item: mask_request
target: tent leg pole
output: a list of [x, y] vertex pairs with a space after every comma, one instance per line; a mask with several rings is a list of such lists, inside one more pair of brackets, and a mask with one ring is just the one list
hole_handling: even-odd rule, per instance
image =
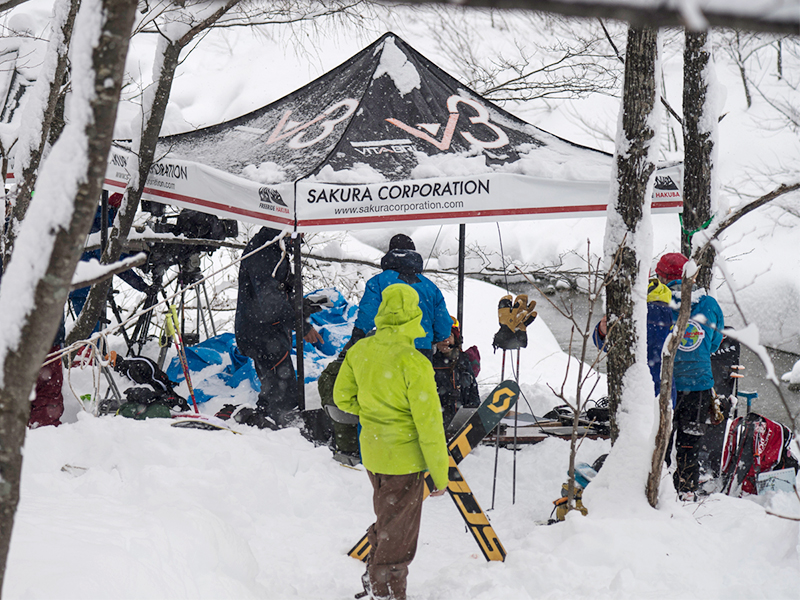
[[464, 323], [463, 325], [464, 302], [465, 274], [465, 248], [466, 228], [465, 224], [459, 224], [459, 231], [458, 264], [458, 280], [457, 303], [457, 319], [459, 323], [461, 331], [461, 336], [463, 341]]
[[304, 329], [303, 306], [302, 256], [301, 255], [301, 236], [295, 231], [292, 236], [294, 243], [294, 261], [295, 281], [294, 285], [295, 297], [295, 331], [297, 366], [296, 371], [297, 375], [298, 393], [298, 408], [301, 412], [305, 411], [304, 369], [303, 354], [303, 333]]

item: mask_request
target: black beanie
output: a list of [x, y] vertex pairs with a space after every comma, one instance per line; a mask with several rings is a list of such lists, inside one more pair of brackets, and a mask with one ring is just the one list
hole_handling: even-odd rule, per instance
[[396, 234], [391, 238], [389, 246], [389, 251], [398, 249], [415, 251], [416, 249], [413, 240], [408, 236], [404, 234]]

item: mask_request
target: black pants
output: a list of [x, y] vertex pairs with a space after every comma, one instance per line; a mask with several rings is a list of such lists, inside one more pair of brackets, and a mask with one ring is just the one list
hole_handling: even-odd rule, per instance
[[298, 408], [298, 385], [295, 370], [291, 360], [291, 331], [277, 323], [268, 339], [265, 339], [264, 344], [251, 357], [261, 384], [261, 388], [257, 404], [258, 408], [263, 411], [280, 426], [286, 426], [291, 419], [291, 412]]
[[698, 488], [700, 472], [699, 453], [702, 439], [708, 428], [713, 395], [711, 389], [699, 391], [685, 392], [678, 392], [676, 408], [673, 419], [673, 429], [675, 433], [676, 459], [676, 470], [673, 477], [676, 490], [680, 492], [694, 491]]

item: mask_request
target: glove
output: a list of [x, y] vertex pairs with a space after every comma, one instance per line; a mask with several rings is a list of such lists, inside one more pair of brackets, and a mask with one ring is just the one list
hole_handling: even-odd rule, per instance
[[534, 321], [538, 313], [534, 310], [536, 305], [536, 301], [531, 301], [529, 305], [527, 295], [521, 294], [516, 297], [511, 312], [511, 323], [514, 327], [510, 327], [515, 331], [525, 331], [527, 327]]
[[512, 323], [512, 295], [507, 295], [502, 297], [498, 305], [498, 313], [499, 325], [508, 327], [512, 332], [515, 328]]
[[514, 333], [515, 328], [512, 318], [513, 304], [511, 295], [507, 295], [502, 297], [498, 305], [498, 316], [500, 327], [493, 340], [493, 348], [512, 349], [519, 348]]
[[512, 303], [512, 296], [508, 295], [501, 299], [498, 308], [498, 315], [501, 329], [494, 335], [493, 348], [513, 349], [526, 348], [528, 342], [526, 330], [539, 314], [535, 311], [536, 301], [528, 302], [528, 296], [520, 293]]

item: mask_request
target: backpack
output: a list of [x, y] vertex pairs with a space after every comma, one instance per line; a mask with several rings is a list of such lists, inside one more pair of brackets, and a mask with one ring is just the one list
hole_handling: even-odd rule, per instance
[[184, 412], [190, 408], [186, 400], [176, 394], [164, 391], [160, 392], [144, 387], [132, 387], [124, 391], [127, 400], [118, 408], [117, 415], [142, 420], [148, 418], [168, 418], [172, 416], [172, 410]]
[[732, 422], [725, 445], [722, 464], [722, 491], [728, 495], [739, 496], [743, 493], [756, 494], [758, 489], [756, 483], [759, 473], [789, 468], [798, 469], [798, 461], [791, 455], [790, 446], [793, 440], [793, 434], [787, 427], [755, 413], [750, 413], [744, 417], [739, 417]]

